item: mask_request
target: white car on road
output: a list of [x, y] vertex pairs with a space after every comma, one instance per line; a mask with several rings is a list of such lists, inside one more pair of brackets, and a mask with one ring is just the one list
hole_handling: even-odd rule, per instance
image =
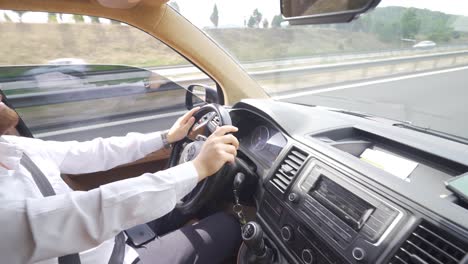
[[413, 45], [413, 48], [423, 48], [421, 49], [428, 48], [432, 48], [438, 45], [434, 42], [432, 41], [422, 41], [420, 42], [416, 43], [418, 44]]

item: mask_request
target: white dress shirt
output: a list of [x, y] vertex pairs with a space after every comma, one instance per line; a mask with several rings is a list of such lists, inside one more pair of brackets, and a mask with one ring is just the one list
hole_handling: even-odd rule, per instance
[[[81, 263], [107, 263], [112, 251], [116, 234], [125, 229], [159, 218], [172, 210], [177, 202], [195, 187], [198, 179], [197, 171], [191, 162], [155, 173], [146, 173], [141, 176], [104, 185], [90, 191], [72, 191], [62, 179], [60, 173], [80, 174], [107, 170], [117, 166], [137, 160], [161, 148], [163, 144], [159, 133], [144, 134], [130, 133], [124, 137], [100, 138], [86, 142], [58, 142], [11, 136], [2, 136], [9, 143], [0, 143], [0, 161], [6, 168], [0, 167], [0, 263], [57, 263], [57, 257], [80, 251]], [[30, 174], [20, 163], [23, 152], [27, 154], [43, 172], [51, 183], [57, 195], [44, 198]], [[126, 257], [126, 262], [134, 259]]]

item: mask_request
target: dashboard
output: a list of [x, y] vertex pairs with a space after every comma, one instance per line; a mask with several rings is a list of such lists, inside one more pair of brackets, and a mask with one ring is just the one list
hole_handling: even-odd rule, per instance
[[[233, 124], [239, 128], [237, 134], [240, 144], [240, 152], [256, 165], [259, 182], [254, 198], [257, 205], [257, 219], [277, 253], [276, 263], [393, 263], [397, 264], [426, 263], [468, 263], [468, 205], [445, 188], [445, 181], [468, 172], [467, 146], [430, 135], [395, 127], [388, 124], [319, 108], [265, 100], [245, 100], [233, 106], [231, 113]], [[400, 170], [388, 170], [364, 158], [364, 154], [376, 152], [396, 160], [392, 167], [411, 167], [403, 177]]]

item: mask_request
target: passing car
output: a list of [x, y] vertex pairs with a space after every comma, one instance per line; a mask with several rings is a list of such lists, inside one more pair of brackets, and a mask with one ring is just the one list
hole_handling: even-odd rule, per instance
[[[245, 1], [141, 0], [52, 1], [0, 0], [2, 10], [72, 14], [78, 22], [69, 24], [53, 22], [30, 24], [0, 23], [0, 32], [8, 32], [9, 37], [2, 40], [4, 56], [0, 56], [0, 88], [5, 98], [22, 117], [16, 131], [21, 135], [56, 141], [89, 140], [94, 138], [124, 135], [129, 132], [147, 133], [168, 128], [180, 115], [199, 106], [192, 132], [170, 149], [163, 149], [137, 161], [105, 171], [80, 175], [62, 175], [63, 179], [74, 190], [89, 191], [105, 184], [165, 169], [194, 159], [207, 138], [221, 125], [235, 125], [239, 130], [234, 135], [240, 142], [236, 161], [201, 183], [174, 209], [195, 219], [220, 211], [228, 211], [238, 218], [243, 241], [235, 255], [223, 263], [386, 264], [468, 264], [468, 126], [467, 117], [468, 46], [461, 40], [448, 40], [444, 52], [436, 51], [436, 42], [422, 40], [409, 49], [401, 49], [402, 30], [427, 39], [440, 28], [441, 15], [450, 21], [468, 16], [467, 5], [458, 0], [400, 1], [396, 0], [326, 1]], [[79, 81], [72, 86], [59, 78], [43, 89], [24, 90], [26, 68], [28, 78], [54, 70], [64, 73], [77, 67], [74, 63], [54, 63], [39, 70], [31, 69], [42, 62], [66, 57], [79, 58], [86, 66]], [[121, 23], [80, 22], [79, 15], [90, 21], [101, 21], [105, 18]], [[54, 226], [35, 227], [53, 230], [59, 235]]]
[[85, 60], [77, 58], [59, 58], [57, 59], [51, 60], [46, 64], [59, 65], [84, 65], [88, 64], [85, 62]]
[[413, 48], [420, 49], [426, 49], [433, 48], [437, 46], [435, 42], [431, 41], [426, 40], [428, 41], [423, 41], [416, 43], [418, 44], [413, 45]]

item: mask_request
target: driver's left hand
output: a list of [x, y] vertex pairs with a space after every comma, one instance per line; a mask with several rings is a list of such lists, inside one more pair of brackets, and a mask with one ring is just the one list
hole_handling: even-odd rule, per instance
[[194, 123], [196, 119], [192, 116], [201, 108], [199, 107], [195, 107], [176, 120], [176, 121], [168, 132], [167, 139], [169, 143], [173, 143], [181, 140], [187, 135], [190, 128]]

